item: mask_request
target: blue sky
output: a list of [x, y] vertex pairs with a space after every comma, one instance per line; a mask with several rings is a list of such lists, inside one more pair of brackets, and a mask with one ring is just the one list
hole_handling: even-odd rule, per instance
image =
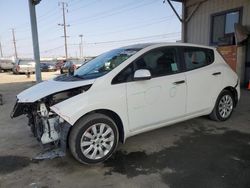
[[[118, 47], [130, 44], [147, 42], [170, 41], [175, 41], [180, 39], [181, 26], [179, 21], [174, 14], [168, 4], [163, 4], [163, 0], [143, 0], [139, 1], [129, 0], [117, 1], [119, 0], [66, 0], [68, 12], [66, 14], [66, 23], [70, 25], [67, 29], [68, 37], [68, 46], [69, 56], [79, 56], [79, 43], [80, 41], [79, 34], [83, 34], [84, 43], [83, 46], [83, 52], [84, 56], [97, 55], [105, 51]], [[1, 22], [0, 33], [0, 40], [2, 44], [4, 56], [13, 56], [14, 52], [12, 40], [11, 28], [15, 28], [18, 55], [22, 57], [33, 57], [31, 34], [28, 4], [28, 0], [0, 0], [0, 18]], [[41, 57], [51, 57], [64, 56], [64, 39], [60, 36], [63, 36], [63, 28], [57, 24], [62, 23], [62, 9], [58, 4], [59, 0], [43, 0], [36, 7]], [[181, 5], [175, 2], [176, 9], [181, 13]]]

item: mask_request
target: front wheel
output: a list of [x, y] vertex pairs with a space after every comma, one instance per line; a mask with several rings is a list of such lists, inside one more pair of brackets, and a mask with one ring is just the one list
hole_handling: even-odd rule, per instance
[[70, 133], [69, 138], [69, 145], [72, 155], [80, 162], [86, 164], [94, 164], [102, 162], [109, 158], [116, 149], [118, 144], [118, 140], [119, 134], [117, 127], [114, 121], [106, 115], [96, 113], [94, 114], [90, 114], [83, 117], [74, 125]]
[[231, 92], [226, 90], [223, 90], [219, 96], [217, 100], [214, 108], [210, 115], [210, 118], [217, 121], [224, 121], [230, 118], [231, 115], [233, 111], [235, 105], [234, 104], [235, 102], [233, 96]]

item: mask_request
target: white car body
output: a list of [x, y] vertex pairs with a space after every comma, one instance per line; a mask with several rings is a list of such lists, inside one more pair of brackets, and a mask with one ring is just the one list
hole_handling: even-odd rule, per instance
[[[122, 122], [123, 142], [129, 137], [141, 133], [196, 117], [210, 114], [213, 111], [217, 98], [224, 89], [229, 87], [237, 91], [236, 100], [239, 100], [240, 90], [238, 76], [231, 69], [215, 48], [204, 46], [190, 44], [174, 43], [162, 43], [148, 45], [126, 60], [110, 72], [102, 76], [95, 79], [67, 82], [51, 80], [40, 83], [24, 91], [17, 96], [18, 103], [33, 103], [54, 93], [82, 86], [91, 85], [90, 89], [53, 105], [49, 108], [61, 118], [61, 121], [65, 121], [72, 126], [82, 117], [91, 112], [102, 110], [110, 111], [116, 114]], [[188, 71], [185, 71], [175, 74], [152, 78], [147, 80], [127, 82], [118, 84], [112, 84], [112, 80], [126, 67], [141, 56], [151, 50], [166, 47], [184, 47], [191, 47], [204, 48], [213, 50], [214, 54], [214, 62], [203, 67]]]
[[[83, 115], [95, 110], [102, 109], [106, 109], [115, 112], [121, 119], [123, 123], [125, 139], [131, 136], [154, 129], [196, 117], [209, 114], [212, 111], [219, 93], [225, 88], [229, 86], [234, 87], [237, 83], [238, 77], [225, 62], [214, 48], [210, 48], [215, 50], [215, 62], [208, 66], [202, 68], [187, 72], [169, 76], [165, 78], [156, 78], [149, 81], [114, 85], [111, 84], [113, 78], [125, 67], [138, 57], [148, 51], [155, 48], [166, 46], [165, 44], [159, 44], [145, 48], [133, 57], [125, 62], [115, 70], [104, 76], [97, 79], [87, 94], [83, 93], [74, 97], [52, 106], [51, 109], [72, 125]], [[176, 86], [171, 83], [183, 79], [191, 85]], [[156, 115], [161, 111], [165, 111], [164, 106], [171, 106], [171, 112], [167, 112], [162, 114]], [[219, 69], [222, 73], [223, 77], [218, 77], [212, 76], [212, 72], [217, 72]], [[199, 78], [207, 73], [207, 78], [201, 79]], [[240, 96], [239, 84], [237, 87], [238, 96]], [[209, 101], [203, 98], [212, 97]], [[147, 116], [148, 113], [152, 113], [152, 116]], [[190, 46], [202, 47], [198, 45], [192, 45]], [[172, 97], [172, 92], [176, 93]], [[151, 119], [153, 115], [156, 119]], [[120, 96], [118, 97], [111, 97], [109, 96]], [[173, 44], [166, 44], [172, 46]], [[176, 46], [181, 44], [174, 44]], [[152, 84], [154, 88], [150, 86]]]

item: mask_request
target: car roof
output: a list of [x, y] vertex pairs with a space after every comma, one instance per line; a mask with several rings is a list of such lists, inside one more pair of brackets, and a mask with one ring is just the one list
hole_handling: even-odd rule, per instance
[[159, 42], [157, 43], [143, 43], [131, 45], [123, 47], [121, 48], [128, 49], [143, 49], [147, 47], [154, 47], [171, 46], [180, 46], [197, 47], [203, 48], [214, 49], [212, 50], [216, 49], [216, 48], [209, 46], [194, 44], [190, 43], [168, 42]]
[[147, 47], [150, 46], [157, 44], [158, 43], [138, 43], [140, 44], [135, 44], [127, 46], [122, 47], [122, 48], [127, 49], [142, 49]]

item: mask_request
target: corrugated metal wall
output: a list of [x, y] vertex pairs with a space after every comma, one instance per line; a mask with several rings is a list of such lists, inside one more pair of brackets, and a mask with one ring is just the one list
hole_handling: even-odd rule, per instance
[[[187, 35], [187, 42], [192, 43], [198, 44], [209, 45], [210, 41], [210, 30], [211, 14], [217, 13], [223, 11], [241, 7], [243, 7], [242, 22], [242, 24], [248, 26], [249, 30], [250, 28], [250, 0], [208, 0], [201, 4], [201, 5], [187, 24], [187, 29], [186, 27]], [[191, 6], [195, 3], [203, 0], [186, 0], [187, 13], [190, 14], [194, 8], [196, 6]]]

